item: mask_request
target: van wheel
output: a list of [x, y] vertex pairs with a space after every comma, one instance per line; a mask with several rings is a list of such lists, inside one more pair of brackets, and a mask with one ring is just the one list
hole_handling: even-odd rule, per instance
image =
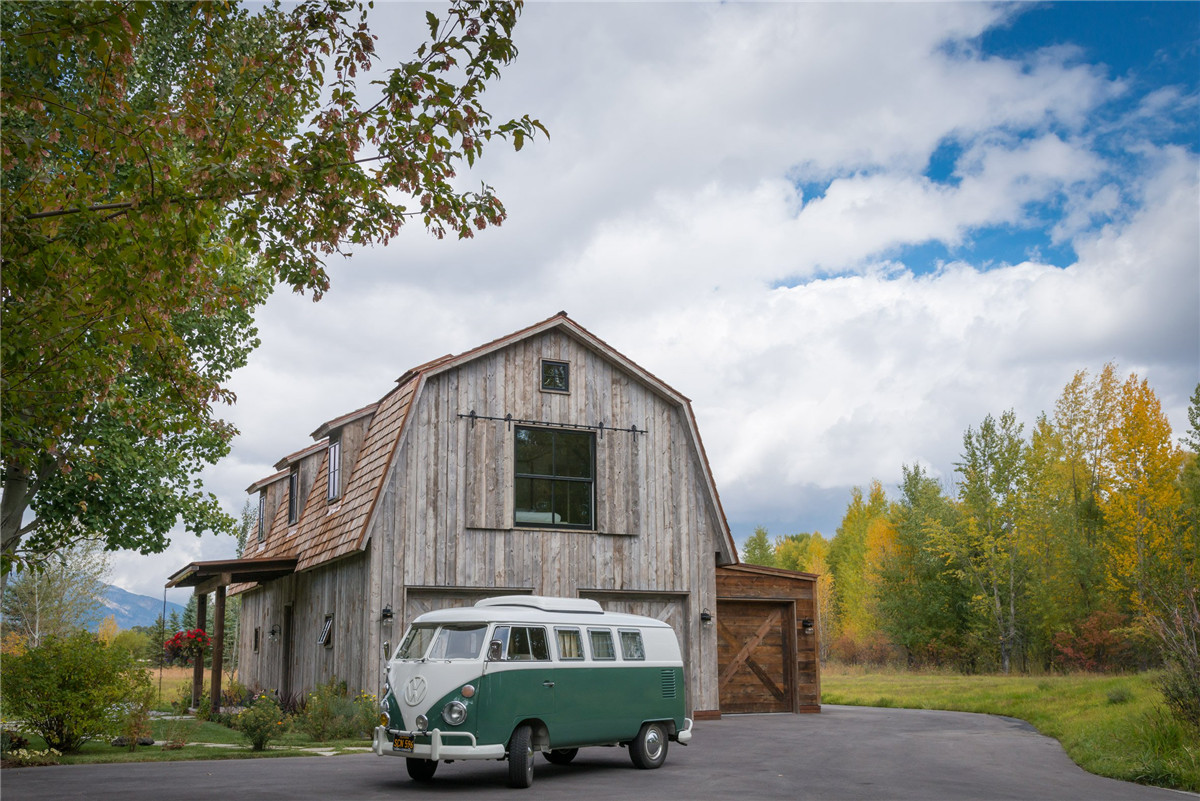
[[564, 765], [568, 764], [574, 759], [578, 752], [577, 748], [569, 749], [557, 749], [544, 753], [545, 758], [553, 764], [560, 765]]
[[665, 760], [668, 748], [668, 735], [665, 726], [659, 722], [649, 722], [644, 724], [635, 740], [630, 743], [629, 751], [632, 762], [638, 769], [654, 769], [660, 767]]
[[425, 782], [432, 780], [438, 766], [438, 761], [418, 758], [406, 758], [406, 764], [407, 770], [410, 776], [414, 781]]
[[508, 761], [509, 786], [515, 788], [527, 788], [532, 785], [533, 777], [533, 768], [532, 731], [528, 725], [521, 725], [514, 732], [510, 741]]

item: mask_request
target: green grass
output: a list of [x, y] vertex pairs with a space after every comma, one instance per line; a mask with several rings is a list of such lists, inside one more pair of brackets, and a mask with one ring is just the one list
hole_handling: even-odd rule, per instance
[[1106, 676], [1092, 675], [1040, 676], [967, 676], [950, 673], [868, 671], [828, 665], [821, 674], [822, 703], [973, 712], [1008, 716], [1028, 721], [1043, 734], [1056, 738], [1075, 762], [1089, 772], [1117, 779], [1200, 792], [1200, 738], [1167, 716], [1151, 674]]
[[[57, 760], [59, 764], [80, 764], [253, 758], [315, 755], [314, 748], [320, 748], [324, 754], [360, 753], [371, 745], [368, 739], [338, 740], [317, 743], [299, 731], [290, 731], [271, 743], [265, 752], [253, 752], [241, 733], [220, 724], [193, 720], [175, 721], [157, 719], [152, 722], [152, 735], [159, 742], [181, 736], [188, 744], [182, 748], [169, 750], [158, 746], [143, 746], [131, 751], [125, 748], [114, 747], [107, 741], [87, 742], [78, 753], [61, 755]], [[41, 751], [47, 747], [39, 736], [28, 734], [29, 751]]]

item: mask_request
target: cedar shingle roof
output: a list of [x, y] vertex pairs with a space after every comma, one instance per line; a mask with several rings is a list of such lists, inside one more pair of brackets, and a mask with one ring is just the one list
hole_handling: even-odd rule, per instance
[[[297, 558], [297, 573], [363, 550], [369, 524], [415, 398], [428, 377], [456, 367], [528, 337], [560, 327], [577, 340], [623, 367], [657, 392], [681, 407], [706, 473], [705, 477], [721, 527], [727, 558], [737, 561], [736, 551], [696, 425], [690, 401], [560, 312], [551, 318], [455, 356], [443, 356], [407, 371], [397, 381], [397, 386], [380, 401], [325, 423], [312, 434], [325, 438], [336, 427], [372, 414], [357, 460], [345, 478], [343, 496], [331, 503], [325, 500], [329, 468], [327, 439], [309, 446], [279, 461], [276, 468], [288, 465], [321, 448], [327, 449], [304, 503], [298, 523], [287, 526], [287, 498], [278, 503], [264, 543], [247, 547], [247, 556]], [[250, 490], [260, 489], [288, 474], [286, 470], [252, 484]], [[253, 586], [241, 584], [235, 591]]]

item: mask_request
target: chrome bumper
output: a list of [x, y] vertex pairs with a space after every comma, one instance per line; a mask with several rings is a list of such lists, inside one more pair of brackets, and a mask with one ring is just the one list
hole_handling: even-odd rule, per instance
[[[435, 760], [499, 760], [505, 757], [506, 752], [504, 744], [486, 745], [478, 745], [475, 736], [468, 732], [446, 732], [436, 729], [426, 732], [415, 732], [391, 730], [379, 725], [374, 732], [372, 749], [376, 755], [386, 755]], [[414, 738], [414, 746], [412, 751], [393, 749], [392, 744], [394, 735], [401, 735]], [[466, 740], [467, 744], [448, 744], [446, 740]], [[429, 737], [430, 743], [415, 742], [416, 737]]]

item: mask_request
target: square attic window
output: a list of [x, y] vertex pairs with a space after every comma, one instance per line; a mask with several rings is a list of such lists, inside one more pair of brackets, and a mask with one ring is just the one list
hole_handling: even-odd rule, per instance
[[545, 391], [565, 393], [569, 392], [569, 362], [542, 359], [541, 364], [541, 389]]

